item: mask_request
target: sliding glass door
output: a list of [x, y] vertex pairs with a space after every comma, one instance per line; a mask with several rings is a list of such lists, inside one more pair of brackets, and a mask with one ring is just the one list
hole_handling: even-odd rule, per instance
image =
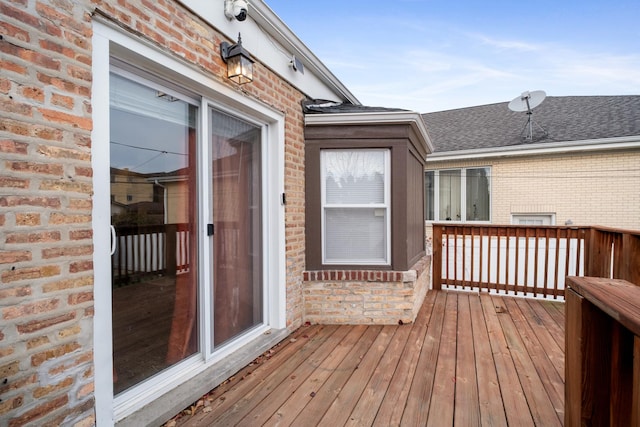
[[[205, 349], [213, 352], [264, 322], [265, 304], [263, 254], [263, 178], [262, 126], [256, 125], [217, 109], [209, 108], [206, 119], [199, 110], [207, 103], [118, 69], [110, 76], [110, 182], [112, 249], [111, 263], [113, 367], [114, 395], [121, 394]], [[212, 217], [212, 235], [206, 238], [203, 215], [208, 202]], [[211, 253], [211, 268], [198, 269], [199, 252]], [[199, 335], [199, 325], [211, 325], [209, 338]], [[209, 150], [197, 149], [199, 144], [209, 143]], [[212, 295], [209, 301], [200, 300], [198, 295]], [[202, 158], [208, 153], [209, 165]], [[200, 126], [201, 120], [207, 120], [206, 126]]]
[[263, 322], [263, 318], [262, 197], [262, 175], [261, 128], [218, 110], [210, 109], [211, 132], [213, 223], [214, 228], [213, 243], [213, 344], [216, 348]]
[[127, 74], [112, 73], [110, 80], [110, 150], [112, 253], [112, 325], [114, 393], [119, 393], [146, 380], [198, 351], [197, 303], [196, 174], [196, 153], [198, 106], [187, 98], [170, 94], [161, 87]]

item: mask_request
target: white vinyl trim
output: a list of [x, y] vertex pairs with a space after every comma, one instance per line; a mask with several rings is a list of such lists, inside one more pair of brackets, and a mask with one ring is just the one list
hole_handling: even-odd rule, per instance
[[640, 148], [640, 136], [626, 137], [606, 138], [589, 140], [531, 144], [526, 144], [507, 147], [496, 147], [484, 149], [464, 150], [432, 153], [427, 158], [427, 164], [431, 163], [447, 161], [459, 161], [486, 158], [496, 158], [522, 156], [545, 155], [580, 152], [615, 150], [635, 148]]
[[111, 223], [110, 216], [110, 175], [109, 164], [104, 160], [109, 158], [109, 136], [110, 130], [109, 115], [109, 40], [100, 30], [100, 26], [95, 26], [92, 40], [93, 56], [92, 61], [93, 67], [92, 112], [93, 116], [92, 143], [92, 160], [94, 195], [93, 199], [92, 218], [94, 253], [93, 257], [94, 271], [94, 298], [95, 302], [94, 331], [95, 401], [96, 421], [111, 426], [114, 422], [113, 395], [112, 350], [111, 329], [112, 321], [111, 298], [111, 263], [103, 261], [110, 258], [110, 238], [109, 227]]

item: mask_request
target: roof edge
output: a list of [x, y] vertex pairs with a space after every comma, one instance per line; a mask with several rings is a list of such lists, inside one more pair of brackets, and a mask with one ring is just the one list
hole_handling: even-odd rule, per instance
[[572, 141], [565, 141], [554, 143], [543, 143], [491, 148], [454, 151], [434, 153], [427, 158], [427, 163], [433, 162], [466, 160], [483, 158], [498, 157], [507, 157], [551, 154], [575, 152], [583, 152], [603, 150], [610, 150], [632, 148], [640, 148], [640, 135], [631, 136]]
[[262, 1], [255, 1], [251, 3], [251, 16], [259, 26], [260, 26], [279, 43], [284, 47], [291, 50], [298, 57], [304, 59], [305, 67], [312, 69], [326, 84], [334, 88], [353, 104], [360, 105], [360, 101], [355, 96], [324, 64], [298, 37], [271, 8]]
[[390, 112], [374, 112], [352, 113], [311, 114], [305, 114], [305, 126], [322, 125], [362, 125], [391, 124], [408, 124], [414, 129], [420, 138], [423, 145], [426, 149], [428, 155], [434, 152], [434, 146], [429, 135], [425, 124], [420, 114], [412, 111], [392, 111]]

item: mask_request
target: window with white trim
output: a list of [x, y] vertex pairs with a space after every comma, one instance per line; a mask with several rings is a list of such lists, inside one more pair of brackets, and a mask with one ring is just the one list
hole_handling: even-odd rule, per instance
[[321, 150], [322, 238], [324, 264], [343, 264], [388, 265], [390, 261], [390, 151], [386, 149], [354, 149], [350, 150], [332, 149]]
[[555, 214], [524, 213], [522, 214], [511, 214], [511, 223], [514, 225], [555, 225]]
[[482, 222], [487, 222], [491, 220], [491, 168], [487, 167], [477, 168], [434, 170], [425, 172], [425, 180], [426, 220], [431, 221]]

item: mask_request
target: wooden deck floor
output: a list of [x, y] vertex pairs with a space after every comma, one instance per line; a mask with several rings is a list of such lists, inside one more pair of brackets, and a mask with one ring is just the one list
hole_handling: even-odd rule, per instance
[[457, 292], [430, 291], [415, 324], [393, 326], [304, 326], [283, 342], [204, 397], [196, 404], [173, 421], [179, 426], [285, 425], [308, 426], [394, 426], [398, 425], [467, 426], [549, 426], [562, 425], [564, 416], [564, 303]]

